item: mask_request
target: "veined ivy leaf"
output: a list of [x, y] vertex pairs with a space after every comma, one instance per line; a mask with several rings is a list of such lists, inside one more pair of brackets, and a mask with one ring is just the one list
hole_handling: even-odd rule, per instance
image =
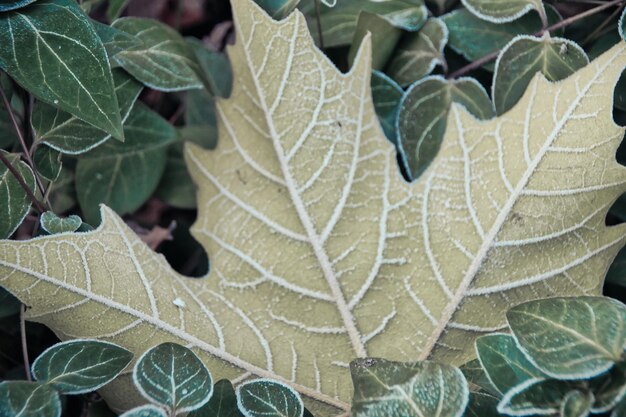
[[475, 359], [461, 366], [460, 369], [469, 384], [469, 390], [472, 392], [478, 392], [483, 391], [492, 396], [500, 396], [500, 392], [493, 386], [479, 360]]
[[120, 52], [125, 50], [139, 46], [142, 42], [137, 37], [133, 36], [128, 33], [105, 24], [92, 20], [91, 22], [96, 32], [100, 38], [107, 52], [108, 57], [111, 58]]
[[370, 36], [372, 48], [372, 70], [382, 70], [385, 66], [395, 50], [396, 45], [401, 36], [403, 31], [392, 24], [379, 15], [365, 11], [360, 13], [358, 19], [353, 41], [351, 44], [348, 55], [348, 62], [351, 67], [360, 48], [361, 43], [365, 37]]
[[293, 11], [297, 6], [300, 0], [255, 0], [257, 4], [263, 8], [266, 12], [276, 19], [283, 19]]
[[368, 358], [356, 360], [350, 364], [355, 391], [352, 412], [355, 417], [458, 417], [462, 416], [469, 401], [469, 393], [466, 380], [458, 368], [428, 361], [411, 363], [400, 363], [377, 359]]
[[[70, 114], [42, 102], [37, 102], [33, 110], [32, 123], [35, 134], [35, 141], [49, 145], [52, 148], [67, 154], [81, 154], [96, 147], [111, 138], [110, 134], [89, 124]], [[140, 83], [136, 81], [122, 69], [114, 69], [113, 74], [116, 95], [121, 109], [122, 121], [126, 123], [133, 106], [143, 87]]]
[[36, 169], [39, 174], [46, 179], [53, 182], [57, 179], [60, 174], [62, 167], [60, 152], [45, 145], [41, 145], [36, 148], [33, 156], [33, 160]]
[[[333, 47], [350, 45], [353, 40], [360, 12], [366, 12], [378, 15], [389, 22], [393, 26], [406, 31], [414, 31], [420, 29], [424, 24], [428, 16], [428, 11], [421, 0], [388, 0], [383, 2], [374, 0], [342, 0], [333, 7], [321, 6], [321, 18], [322, 34], [325, 47]], [[304, 0], [301, 9], [311, 17], [309, 23], [312, 35], [317, 38], [317, 26], [314, 0]]]
[[[187, 42], [191, 45], [202, 71], [201, 72], [206, 87], [213, 95], [227, 98], [230, 94], [232, 86], [232, 73], [229, 61], [226, 54], [209, 50], [201, 41], [195, 38], [186, 38]], [[203, 92], [203, 90], [190, 90], [187, 95]]]
[[513, 387], [533, 378], [543, 378], [546, 376], [527, 360], [522, 351], [517, 347], [514, 339], [511, 335], [505, 334], [484, 335], [476, 340], [476, 349], [480, 362], [486, 373], [490, 381], [498, 390], [503, 395]]
[[230, 381], [224, 379], [217, 382], [214, 386], [212, 395], [208, 403], [196, 410], [192, 411], [189, 415], [189, 417], [241, 417], [243, 416], [238, 409], [236, 393]]
[[437, 65], [447, 66], [444, 55], [444, 48], [448, 40], [448, 31], [446, 26], [441, 19], [435, 18], [431, 18], [426, 23], [418, 32], [406, 34], [405, 38], [400, 42], [392, 60], [385, 71], [400, 85], [405, 86], [414, 82], [431, 73]]
[[[31, 200], [13, 173], [7, 167], [4, 163], [0, 163], [0, 199], [3, 203], [0, 206], [0, 238], [7, 238], [11, 236], [22, 222], [29, 211], [31, 206]], [[0, 149], [0, 152], [8, 162], [21, 176], [32, 192], [36, 192], [35, 176], [29, 166], [21, 160], [19, 154], [11, 154]]]
[[562, 402], [560, 409], [560, 416], [565, 417], [585, 417], [589, 416], [594, 399], [593, 394], [587, 391], [585, 392], [578, 390], [573, 390], [566, 395]]
[[164, 406], [170, 411], [170, 415], [195, 410], [201, 407], [209, 401], [213, 390], [211, 375], [199, 358], [190, 349], [175, 343], [163, 343], [147, 351], [138, 359], [133, 371], [133, 380], [144, 397], [155, 404]]
[[4, 70], [18, 83], [37, 98], [62, 110], [70, 113], [119, 139], [123, 139], [122, 123], [117, 99], [113, 93], [114, 87], [111, 72], [105, 50], [89, 19], [74, 0], [40, 0], [24, 9], [0, 14], [0, 67]]
[[507, 314], [508, 321], [516, 340], [530, 361], [544, 373], [554, 378], [565, 379], [580, 379], [593, 377], [605, 372], [614, 366], [620, 359], [626, 345], [626, 329], [623, 324], [626, 319], [626, 307], [616, 300], [606, 297], [578, 297], [576, 298], [556, 298], [532, 301], [512, 308]]
[[163, 409], [159, 407], [152, 405], [143, 405], [145, 406], [140, 406], [132, 409], [120, 415], [120, 417], [167, 417], [167, 415]]
[[371, 84], [372, 94], [375, 110], [385, 135], [394, 145], [397, 144], [397, 132], [395, 124], [400, 101], [404, 93], [401, 87], [389, 77], [383, 73], [378, 71], [373, 71], [372, 74]]
[[19, 381], [5, 381], [0, 383], [0, 417], [14, 417], [18, 416], [37, 417], [61, 417], [61, 404], [58, 393], [50, 386], [35, 382]]
[[[377, 356], [399, 361], [428, 359], [461, 365], [474, 357], [471, 344], [478, 335], [506, 328], [505, 312], [512, 305], [542, 296], [600, 294], [602, 275], [625, 240], [624, 226], [606, 227], [604, 219], [611, 202], [626, 189], [626, 170], [611, 159], [625, 131], [612, 121], [612, 90], [626, 63], [626, 44], [618, 45], [568, 79], [554, 85], [537, 76], [520, 102], [503, 117], [480, 123], [458, 106], [451, 107], [449, 127], [440, 151], [428, 170], [413, 184], [406, 183], [398, 171], [395, 152], [378, 125], [370, 93], [369, 45], [366, 41], [349, 74], [339, 73], [312, 43], [301, 13], [277, 23], [249, 0], [233, 1], [238, 42], [229, 51], [235, 79], [230, 100], [218, 100], [219, 140], [215, 152], [188, 145], [186, 157], [194, 179], [199, 185], [199, 219], [193, 233], [211, 254], [211, 279], [187, 281], [170, 269], [161, 256], [153, 253], [111, 210], [103, 208], [103, 223], [95, 232], [43, 237], [29, 242], [0, 242], [0, 283], [29, 306], [28, 318], [49, 324], [61, 337], [101, 337], [139, 354], [151, 345], [169, 341], [191, 346], [217, 379], [256, 376], [287, 383], [301, 394], [347, 411], [352, 392], [346, 365], [356, 357]], [[131, 383], [126, 376], [100, 391], [117, 408], [132, 405]], [[272, 71], [263, 72], [263, 62], [272, 62]], [[598, 176], [587, 175], [591, 166], [598, 167]]]
[[558, 413], [562, 402], [573, 387], [572, 384], [562, 381], [551, 379], [530, 379], [518, 385], [506, 393], [498, 405], [498, 411], [507, 415], [517, 416], [552, 415]]
[[177, 31], [166, 25], [153, 19], [148, 19], [132, 17], [124, 17], [113, 22], [112, 27], [126, 32], [142, 41], [142, 45], [122, 51], [114, 56], [114, 60], [132, 75], [148, 87], [165, 92], [202, 88], [203, 84], [200, 78], [200, 68], [193, 51]]
[[546, 14], [542, 0], [500, 0], [496, 1], [490, 0], [461, 0], [464, 6], [476, 16], [484, 20], [498, 24], [514, 21], [532, 10], [537, 11], [541, 16]]
[[125, 124], [126, 142], [109, 141], [81, 156], [76, 167], [76, 190], [79, 202], [86, 221], [96, 225], [99, 220], [98, 205], [103, 202], [122, 214], [138, 209], [154, 191], [158, 185], [165, 168], [167, 157], [167, 146], [176, 139], [176, 133], [173, 127], [163, 118], [141, 103], [137, 103]]
[[302, 417], [304, 412], [304, 405], [300, 396], [297, 392], [287, 385], [277, 381], [265, 379], [260, 379], [247, 382], [237, 387], [236, 395], [239, 411], [246, 417]]
[[[542, 27], [542, 23], [539, 17], [533, 13], [528, 14], [512, 22], [505, 24], [498, 24], [485, 21], [475, 16], [465, 8], [460, 8], [441, 16], [449, 31], [448, 46], [456, 52], [462, 55], [469, 61], [474, 61], [503, 48], [514, 38], [519, 35], [531, 35], [539, 31]], [[548, 21], [552, 24], [562, 19], [556, 10], [547, 4]], [[494, 63], [488, 63], [483, 68], [493, 71]]]
[[1, 4], [0, 5], [0, 12], [5, 12], [10, 10], [14, 10], [28, 5], [32, 3], [37, 0], [6, 0]]
[[497, 114], [503, 114], [511, 108], [523, 94], [536, 72], [541, 72], [549, 81], [558, 81], [565, 78], [586, 65], [589, 61], [583, 49], [575, 43], [567, 39], [551, 37], [547, 34], [541, 38], [525, 36], [518, 36], [505, 47], [498, 57], [492, 87], [492, 95]]
[[408, 173], [414, 179], [419, 177], [429, 166], [439, 151], [443, 140], [447, 122], [453, 103], [457, 103], [463, 106], [472, 114], [480, 119], [487, 119], [493, 116], [492, 104], [487, 93], [482, 86], [473, 78], [464, 77], [454, 80], [447, 80], [440, 76], [429, 76], [413, 84], [404, 94], [400, 102], [395, 123], [398, 136], [398, 151]]
[[56, 234], [61, 233], [74, 232], [79, 229], [82, 223], [82, 219], [76, 215], [71, 215], [65, 218], [61, 218], [51, 211], [45, 211], [40, 218], [40, 222], [43, 230], [49, 234]]
[[44, 351], [34, 362], [32, 368], [33, 376], [41, 383], [47, 384], [63, 394], [79, 394], [93, 391], [108, 383], [121, 373], [131, 361], [133, 354], [127, 350], [111, 343], [93, 340], [72, 340], [56, 344]]

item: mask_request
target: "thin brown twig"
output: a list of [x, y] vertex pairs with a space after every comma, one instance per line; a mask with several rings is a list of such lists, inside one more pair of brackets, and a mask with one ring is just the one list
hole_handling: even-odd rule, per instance
[[24, 304], [20, 304], [20, 313], [19, 315], [22, 351], [26, 377], [29, 382], [32, 381], [30, 370], [30, 363], [29, 359], [26, 335], [25, 322], [24, 313], [25, 315], [25, 308]]
[[0, 154], [0, 160], [14, 176], [20, 185], [24, 190], [32, 202], [36, 207], [38, 211], [42, 213], [46, 211], [45, 206], [39, 201], [25, 181], [21, 174], [17, 170], [4, 155], [1, 151]]
[[[620, 5], [623, 6], [626, 2], [626, 0], [613, 0], [596, 7], [595, 7], [577, 15], [570, 17], [539, 31], [534, 34], [536, 36], [540, 36], [547, 32], [551, 32], [564, 27], [616, 5]], [[501, 48], [477, 60], [470, 63], [454, 72], [446, 77], [449, 79], [457, 78], [471, 71], [479, 68], [497, 58], [503, 48]]]

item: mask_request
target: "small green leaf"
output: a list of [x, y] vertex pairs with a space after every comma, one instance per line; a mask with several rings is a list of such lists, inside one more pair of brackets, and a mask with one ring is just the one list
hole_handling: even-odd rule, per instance
[[541, 38], [526, 36], [519, 36], [509, 43], [502, 51], [497, 59], [492, 88], [492, 95], [497, 115], [503, 114], [514, 106], [521, 97], [537, 71], [541, 72], [549, 81], [556, 81], [561, 80], [572, 74], [577, 70], [587, 65], [589, 61], [583, 49], [569, 39], [552, 37], [547, 34]]
[[44, 351], [35, 361], [32, 366], [33, 375], [40, 382], [50, 385], [63, 394], [79, 394], [93, 391], [107, 384], [120, 374], [132, 360], [133, 354], [129, 351], [109, 342], [77, 339], [56, 344]]
[[4, 0], [0, 5], [0, 12], [5, 12], [10, 10], [14, 10], [28, 5], [32, 3], [37, 0]]
[[50, 386], [41, 384], [36, 382], [18, 381], [5, 381], [0, 384], [0, 417], [61, 417], [61, 404], [58, 393]]
[[212, 394], [213, 389], [211, 375], [199, 358], [189, 349], [174, 343], [163, 343], [145, 352], [138, 360], [134, 367], [133, 376], [134, 383], [144, 397], [150, 401], [167, 408], [171, 415], [198, 409], [208, 402]]
[[608, 373], [599, 376], [589, 381], [589, 386], [594, 395], [595, 400], [591, 409], [592, 413], [602, 413], [610, 411], [614, 407], [626, 396], [626, 363], [622, 362], [613, 367]]
[[86, 221], [93, 224], [99, 223], [99, 204], [104, 203], [120, 214], [131, 212], [140, 207], [155, 190], [165, 169], [167, 157], [167, 146], [176, 139], [176, 131], [166, 120], [141, 103], [137, 103], [125, 124], [126, 141], [122, 143], [117, 141], [108, 141], [80, 157], [76, 167], [76, 190], [79, 202]]
[[[67, 154], [80, 154], [92, 149], [111, 138], [110, 134], [89, 124], [70, 114], [42, 102], [37, 102], [33, 110], [32, 123], [36, 141], [47, 144], [54, 149]], [[121, 109], [122, 121], [126, 123], [135, 102], [144, 87], [121, 69], [114, 69], [113, 74], [116, 95]]]
[[[322, 34], [325, 47], [333, 47], [350, 45], [353, 40], [360, 12], [366, 12], [379, 15], [393, 26], [406, 31], [414, 31], [420, 29], [424, 24], [428, 16], [428, 11], [421, 0], [388, 0], [384, 2], [372, 0], [341, 0], [333, 7], [321, 6], [321, 18]], [[318, 37], [314, 0], [304, 0], [301, 8], [307, 15], [311, 17], [308, 21], [311, 33], [314, 37]]]
[[497, 417], [502, 416], [497, 411], [498, 398], [487, 394], [471, 392], [470, 395], [470, 401], [463, 417]]
[[549, 415], [558, 413], [563, 400], [570, 391], [575, 387], [571, 384], [567, 382], [550, 379], [551, 380], [539, 379], [530, 379], [518, 385], [506, 393], [498, 405], [497, 410], [501, 413], [514, 416]]
[[292, 12], [297, 6], [300, 0], [254, 0], [260, 6], [271, 16], [276, 20], [280, 20], [284, 18]]
[[460, 417], [468, 404], [469, 392], [466, 380], [459, 369], [448, 365], [427, 361], [412, 363], [402, 363], [370, 358], [354, 360], [350, 365], [355, 391], [352, 410], [354, 417]]
[[495, 388], [487, 376], [479, 360], [475, 359], [461, 366], [460, 369], [469, 384], [469, 390], [474, 392], [483, 391], [491, 396], [500, 396], [500, 392]]
[[238, 406], [241, 413], [246, 417], [302, 417], [304, 412], [304, 406], [300, 395], [290, 387], [280, 382], [266, 379], [258, 379], [253, 381], [247, 382], [237, 387], [236, 393]]
[[213, 394], [209, 402], [200, 408], [191, 412], [187, 417], [242, 417], [242, 415], [238, 408], [236, 393], [230, 381], [226, 380], [220, 380], [214, 385]]
[[120, 52], [132, 48], [139, 46], [142, 44], [141, 40], [134, 36], [105, 24], [92, 20], [91, 22], [96, 32], [100, 38], [107, 52], [109, 58], [111, 58]]
[[176, 30], [156, 20], [131, 17], [117, 19], [112, 26], [117, 29], [124, 31], [136, 37], [142, 41], [141, 45], [118, 53], [113, 59], [132, 75], [148, 87], [162, 91], [177, 91], [202, 88], [203, 84], [200, 78], [201, 70], [193, 51]]
[[33, 162], [38, 173], [46, 179], [50, 181], [55, 181], [59, 176], [62, 166], [60, 152], [45, 145], [36, 147], [33, 157]]
[[348, 54], [348, 64], [352, 66], [359, 50], [361, 44], [365, 37], [369, 36], [372, 49], [372, 69], [377, 70], [382, 70], [393, 53], [397, 43], [403, 32], [379, 15], [364, 11], [359, 15], [353, 41]]
[[82, 224], [82, 219], [76, 215], [71, 215], [65, 218], [61, 218], [51, 211], [45, 211], [40, 218], [40, 222], [43, 229], [50, 234], [57, 234], [61, 233], [74, 232], [79, 229]]
[[[11, 236], [22, 222], [30, 210], [31, 200], [11, 171], [2, 163], [0, 163], [0, 201], [3, 201], [0, 205], [0, 238], [7, 238]], [[19, 155], [10, 153], [0, 150], [11, 166], [15, 168], [20, 174], [31, 191], [35, 192], [36, 186], [34, 174], [27, 164], [21, 161]]]
[[418, 178], [430, 164], [438, 152], [442, 142], [445, 131], [449, 113], [453, 103], [457, 103], [463, 106], [472, 114], [481, 119], [487, 119], [493, 116], [492, 105], [484, 88], [475, 79], [463, 77], [455, 80], [447, 80], [440, 76], [429, 76], [413, 84], [404, 94], [399, 106], [397, 120], [398, 144], [400, 156], [412, 180]]
[[490, 0], [461, 0], [464, 6], [475, 15], [481, 19], [494, 23], [499, 24], [513, 21], [521, 17], [530, 11], [535, 10], [541, 15], [545, 15], [545, 11], [542, 0], [500, 0], [496, 1]]
[[[191, 45], [202, 71], [201, 74], [207, 88], [213, 95], [221, 97], [229, 97], [231, 92], [233, 79], [231, 66], [226, 54], [209, 50], [201, 41], [195, 38], [187, 38], [186, 41]], [[190, 90], [187, 94], [196, 93], [203, 90]]]
[[482, 365], [489, 379], [502, 395], [515, 386], [528, 380], [534, 378], [541, 378], [545, 375], [528, 361], [521, 350], [517, 346], [513, 337], [507, 334], [493, 334], [480, 337], [476, 341], [476, 350]]
[[587, 391], [573, 390], [566, 395], [562, 402], [560, 410], [560, 417], [587, 417], [590, 413], [592, 404], [594, 400], [593, 394]]
[[[441, 17], [449, 31], [449, 37], [448, 46], [456, 52], [462, 55], [469, 61], [474, 61], [503, 48], [514, 38], [518, 35], [532, 35], [542, 28], [541, 20], [535, 13], [528, 14], [513, 22], [502, 24], [490, 23], [478, 18], [466, 9], [462, 8], [453, 11]], [[547, 7], [548, 17], [551, 24], [560, 20], [560, 15], [551, 7]], [[483, 66], [489, 70], [493, 70], [493, 62]]]
[[116, 95], [112, 94], [114, 86], [106, 52], [89, 19], [74, 0], [41, 0], [19, 11], [0, 14], [0, 68], [4, 69], [14, 80], [39, 99], [72, 114], [119, 139], [123, 139], [122, 123]]
[[400, 85], [405, 86], [414, 82], [431, 73], [437, 65], [446, 66], [444, 54], [444, 49], [448, 40], [448, 31], [446, 26], [441, 19], [435, 18], [431, 18], [426, 23], [418, 32], [406, 34], [400, 42], [392, 60], [385, 71]]
[[590, 378], [605, 372], [614, 366], [615, 362], [619, 361], [626, 344], [626, 306], [615, 300], [605, 297], [579, 297], [577, 298], [554, 298], [529, 302], [513, 307], [507, 314], [508, 321], [516, 340], [526, 355], [536, 367], [551, 377], [565, 379], [575, 379]]
[[166, 412], [161, 408], [157, 407], [153, 405], [143, 405], [145, 406], [140, 406], [127, 411], [119, 416], [121, 417], [167, 417]]
[[399, 107], [400, 101], [403, 95], [403, 91], [397, 83], [383, 73], [378, 71], [373, 71], [371, 80], [372, 96], [374, 102], [375, 110], [382, 128], [387, 138], [392, 143], [397, 144], [397, 140], [398, 136], [395, 123]]
[[20, 308], [20, 301], [5, 289], [0, 287], [0, 318], [4, 318], [18, 313]]

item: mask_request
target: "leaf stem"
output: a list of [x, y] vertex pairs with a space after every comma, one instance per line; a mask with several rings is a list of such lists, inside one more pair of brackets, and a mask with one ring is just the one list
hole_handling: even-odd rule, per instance
[[22, 348], [23, 359], [27, 381], [31, 382], [32, 380], [30, 370], [30, 364], [27, 346], [26, 332], [24, 315], [25, 313], [25, 308], [24, 304], [20, 304], [20, 312], [19, 316], [20, 322], [21, 344]]
[[42, 195], [45, 195], [45, 189], [36, 168], [31, 156], [30, 152], [25, 140], [24, 135], [18, 123], [11, 105], [6, 94], [0, 85], [0, 95], [2, 99], [5, 108], [6, 108], [23, 150], [23, 155], [26, 161], [32, 170], [36, 180], [36, 183]]
[[315, 0], [316, 18], [317, 24], [317, 28], [319, 39], [319, 46], [322, 51], [324, 48], [323, 34], [321, 22], [321, 5], [320, 0]]
[[21, 174], [17, 170], [4, 155], [1, 151], [0, 154], [0, 160], [7, 168], [13, 175], [24, 190], [32, 202], [36, 207], [38, 211], [42, 213], [46, 211], [45, 207], [37, 198], [26, 183]]
[[[540, 36], [547, 32], [551, 32], [564, 27], [616, 5], [623, 5], [626, 1], [626, 0], [612, 0], [574, 16], [567, 18], [535, 33], [534, 36]], [[454, 72], [447, 77], [449, 79], [457, 78], [471, 71], [479, 68], [497, 58], [503, 48], [501, 48], [477, 60], [470, 63]]]

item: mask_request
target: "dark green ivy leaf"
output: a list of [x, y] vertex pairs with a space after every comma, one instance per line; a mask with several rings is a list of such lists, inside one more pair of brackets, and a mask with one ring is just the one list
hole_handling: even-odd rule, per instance
[[546, 14], [542, 0], [499, 0], [495, 1], [491, 0], [461, 0], [464, 6], [480, 19], [499, 24], [510, 22], [518, 19], [532, 10], [537, 11], [541, 16]]
[[113, 58], [116, 54], [125, 50], [139, 46], [142, 42], [137, 37], [133, 36], [128, 33], [105, 24], [92, 20], [91, 22], [94, 27], [106, 50], [109, 58]]
[[0, 67], [8, 73], [14, 80], [39, 99], [74, 115], [119, 139], [123, 139], [122, 123], [110, 68], [106, 52], [89, 19], [74, 0], [40, 0], [19, 11], [0, 13]]
[[475, 359], [461, 366], [460, 369], [469, 384], [469, 390], [472, 392], [482, 392], [493, 397], [499, 397], [500, 393], [493, 385], [487, 376], [479, 360]]
[[280, 382], [266, 379], [257, 379], [238, 386], [236, 391], [239, 409], [244, 416], [249, 417], [303, 417], [304, 407], [301, 397], [297, 392], [287, 385]]
[[152, 405], [143, 405], [145, 406], [140, 406], [127, 411], [119, 416], [121, 417], [167, 417], [167, 415], [163, 409], [159, 407]]
[[62, 166], [60, 152], [45, 145], [41, 145], [36, 147], [33, 157], [34, 164], [37, 171], [41, 176], [50, 181], [55, 181], [59, 176]]
[[530, 379], [525, 382], [515, 387], [506, 393], [498, 405], [497, 411], [508, 415], [521, 416], [547, 415], [558, 414], [562, 401], [571, 390], [576, 389], [576, 385], [568, 382], [551, 379], [547, 380], [543, 379]]
[[402, 30], [398, 28], [379, 15], [364, 11], [360, 13], [358, 19], [353, 41], [348, 54], [348, 64], [352, 66], [364, 38], [369, 35], [372, 49], [372, 70], [382, 70], [394, 52], [396, 45], [402, 34]]
[[61, 404], [58, 393], [50, 386], [41, 384], [36, 382], [18, 381], [5, 381], [0, 384], [0, 417], [15, 417], [19, 416], [28, 417], [61, 417]]
[[237, 399], [235, 391], [230, 381], [224, 379], [219, 381], [214, 385], [213, 394], [210, 399], [209, 402], [200, 408], [191, 412], [187, 417], [243, 417], [237, 406]]
[[589, 386], [595, 398], [591, 410], [594, 413], [602, 413], [610, 411], [614, 407], [626, 397], [626, 363], [620, 362], [608, 372], [597, 377], [589, 381]]
[[[233, 79], [230, 63], [227, 56], [223, 53], [217, 52], [210, 50], [199, 40], [195, 38], [187, 38], [186, 40], [190, 45], [197, 59], [201, 69], [201, 75], [206, 87], [213, 95], [221, 97], [229, 97], [231, 92]], [[199, 90], [191, 90], [188, 94], [197, 92]]]
[[397, 83], [383, 73], [378, 71], [373, 71], [371, 80], [372, 96], [376, 113], [387, 139], [395, 145], [397, 141], [396, 119], [399, 107], [400, 101], [403, 95], [403, 90]]
[[594, 400], [593, 394], [587, 391], [573, 390], [568, 393], [563, 400], [561, 405], [560, 412], [560, 417], [587, 417], [590, 413], [592, 404]]
[[5, 12], [10, 10], [14, 10], [28, 5], [32, 3], [37, 0], [3, 0], [0, 4], [0, 12]]
[[[2, 163], [0, 163], [0, 200], [3, 204], [0, 204], [0, 238], [7, 238], [12, 235], [28, 213], [31, 206], [31, 200], [11, 171]], [[33, 193], [36, 189], [35, 177], [29, 166], [20, 160], [20, 156], [16, 154], [11, 154], [1, 150], [0, 151], [11, 166], [15, 168]]]
[[4, 288], [0, 288], [0, 319], [13, 315], [18, 313], [20, 308], [20, 304], [19, 300], [6, 290]]
[[45, 211], [40, 217], [40, 221], [42, 229], [49, 234], [55, 234], [78, 231], [82, 224], [82, 219], [76, 215], [71, 215], [65, 218], [61, 218], [51, 211]]
[[93, 340], [82, 340], [78, 339], [56, 344], [44, 351], [34, 362], [32, 368], [33, 375], [39, 382], [44, 383], [64, 394], [79, 394], [93, 391], [105, 385], [119, 375], [131, 361], [133, 354], [129, 351], [112, 343]]
[[470, 400], [466, 411], [463, 417], [497, 417], [502, 416], [497, 412], [498, 398], [488, 394], [482, 393], [476, 393], [472, 392], [470, 395]]
[[260, 6], [271, 16], [276, 20], [280, 20], [284, 18], [292, 12], [297, 6], [300, 0], [254, 0]]

